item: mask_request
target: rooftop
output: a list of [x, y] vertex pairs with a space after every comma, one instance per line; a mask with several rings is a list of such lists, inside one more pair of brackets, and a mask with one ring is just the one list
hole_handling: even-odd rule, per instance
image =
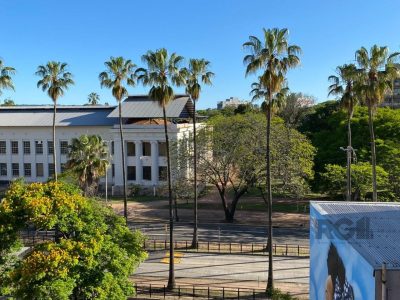
[[333, 225], [344, 218], [351, 221], [355, 224], [361, 220], [365, 221], [365, 228], [360, 228], [368, 233], [368, 238], [361, 238], [353, 235], [346, 240], [354, 249], [360, 253], [373, 268], [380, 269], [385, 262], [388, 269], [400, 269], [400, 203], [384, 203], [380, 202], [376, 203], [360, 202], [319, 202], [311, 201], [313, 207]]

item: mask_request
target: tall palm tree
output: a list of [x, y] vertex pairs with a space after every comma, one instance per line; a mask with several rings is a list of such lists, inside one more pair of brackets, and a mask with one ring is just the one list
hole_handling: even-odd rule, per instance
[[83, 135], [78, 138], [73, 139], [69, 148], [67, 167], [71, 169], [78, 177], [81, 187], [86, 195], [92, 195], [97, 189], [99, 179], [104, 176], [109, 164], [109, 157], [107, 143], [98, 135]]
[[358, 74], [357, 67], [353, 64], [346, 64], [342, 66], [338, 66], [336, 70], [338, 75], [331, 75], [328, 79], [331, 83], [328, 89], [328, 96], [331, 95], [340, 96], [340, 102], [342, 106], [346, 109], [347, 115], [347, 124], [348, 142], [348, 146], [346, 150], [347, 156], [347, 187], [346, 200], [351, 202], [351, 165], [353, 149], [352, 146], [351, 120], [353, 116], [354, 112], [354, 108], [357, 104], [357, 98], [355, 93], [354, 84], [356, 83]]
[[388, 48], [375, 45], [371, 47], [369, 53], [365, 46], [356, 51], [355, 56], [360, 74], [358, 80], [357, 89], [362, 98], [362, 101], [367, 105], [368, 109], [369, 127], [371, 143], [371, 160], [372, 168], [373, 190], [373, 201], [378, 201], [377, 192], [376, 169], [376, 155], [375, 138], [373, 120], [373, 115], [377, 105], [383, 101], [386, 94], [392, 90], [392, 85], [393, 81], [399, 74], [398, 66], [394, 63], [400, 54], [398, 52], [390, 54]]
[[188, 68], [185, 69], [186, 81], [186, 92], [190, 97], [193, 102], [194, 109], [193, 118], [193, 148], [194, 152], [193, 154], [194, 160], [193, 164], [194, 170], [194, 227], [192, 245], [193, 248], [197, 248], [198, 244], [198, 216], [197, 193], [197, 149], [196, 126], [196, 103], [200, 96], [201, 90], [201, 83], [208, 85], [212, 84], [211, 80], [215, 73], [209, 71], [210, 62], [204, 59], [190, 59], [189, 62]]
[[123, 98], [128, 96], [128, 92], [125, 86], [136, 86], [135, 77], [135, 70], [136, 66], [130, 59], [126, 60], [122, 57], [110, 57], [110, 60], [105, 62], [106, 70], [100, 73], [99, 76], [101, 87], [111, 88], [112, 94], [118, 103], [119, 113], [119, 125], [121, 145], [122, 164], [123, 184], [124, 206], [124, 215], [126, 222], [128, 218], [127, 209], [127, 196], [126, 185], [127, 187], [125, 154], [122, 124], [122, 108], [121, 103]]
[[3, 61], [0, 58], [0, 97], [2, 94], [2, 89], [9, 89], [14, 90], [14, 87], [12, 79], [12, 75], [14, 75], [16, 71], [15, 70], [13, 67], [5, 66]]
[[93, 92], [88, 95], [88, 104], [91, 105], [98, 105], [100, 101], [100, 97], [97, 93]]
[[39, 65], [35, 74], [41, 78], [37, 83], [37, 87], [47, 92], [48, 96], [52, 99], [54, 107], [53, 114], [53, 154], [54, 176], [55, 181], [57, 181], [57, 156], [56, 133], [56, 125], [57, 103], [58, 99], [63, 96], [65, 92], [74, 82], [72, 78], [72, 74], [68, 71], [68, 67], [67, 63], [63, 63], [55, 61], [50, 61], [45, 65]]
[[173, 289], [175, 286], [174, 263], [174, 247], [173, 226], [174, 224], [172, 191], [171, 182], [170, 154], [169, 151], [169, 141], [167, 125], [166, 107], [174, 98], [173, 85], [180, 86], [185, 84], [185, 69], [181, 68], [180, 66], [183, 61], [183, 57], [173, 53], [170, 56], [166, 49], [162, 48], [155, 51], [149, 51], [144, 55], [142, 57], [143, 62], [147, 65], [147, 69], [141, 68], [137, 70], [138, 78], [145, 86], [150, 86], [149, 96], [152, 100], [157, 101], [162, 108], [163, 112], [165, 139], [167, 151], [167, 176], [169, 196], [170, 237], [169, 277], [168, 284], [168, 289]]
[[272, 202], [271, 179], [270, 148], [271, 120], [271, 109], [277, 94], [281, 91], [284, 86], [286, 81], [285, 76], [288, 70], [297, 66], [300, 62], [299, 55], [301, 51], [300, 47], [288, 44], [288, 29], [282, 29], [274, 28], [272, 29], [263, 29], [263, 36], [262, 40], [254, 36], [250, 36], [248, 41], [242, 45], [251, 53], [244, 57], [244, 63], [246, 66], [246, 76], [261, 71], [261, 75], [259, 79], [259, 84], [265, 91], [266, 115], [267, 120], [266, 137], [267, 146], [266, 161], [266, 189], [268, 208], [268, 242], [269, 262], [267, 288], [267, 294], [271, 294], [274, 288], [273, 283], [273, 265], [272, 242]]

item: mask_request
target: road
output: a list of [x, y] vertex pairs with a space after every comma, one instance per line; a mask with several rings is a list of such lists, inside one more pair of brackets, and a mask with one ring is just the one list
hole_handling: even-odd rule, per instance
[[[238, 255], [197, 253], [180, 253], [180, 257], [175, 266], [175, 274], [178, 285], [193, 284], [197, 285], [247, 288], [265, 288], [267, 275], [268, 257], [264, 256]], [[274, 257], [274, 281], [277, 287], [283, 290], [293, 292], [302, 298], [308, 294], [309, 268], [309, 258]], [[168, 262], [165, 251], [151, 252], [150, 257], [136, 270], [134, 277], [136, 282], [141, 282], [157, 284], [165, 284], [168, 274]]]
[[[199, 228], [198, 232], [199, 236], [199, 241], [230, 242], [240, 242], [244, 243], [249, 242], [258, 243], [266, 243], [267, 237], [267, 226], [259, 226], [219, 223], [212, 223], [210, 224], [199, 224]], [[279, 244], [309, 245], [309, 228], [299, 227], [301, 228], [274, 228], [273, 232], [274, 236], [273, 237], [274, 243]], [[151, 239], [168, 239], [168, 226], [166, 223], [162, 224], [158, 223], [130, 223], [129, 226], [133, 229], [139, 229]], [[193, 232], [193, 225], [189, 223], [174, 223], [175, 240], [191, 240]]]

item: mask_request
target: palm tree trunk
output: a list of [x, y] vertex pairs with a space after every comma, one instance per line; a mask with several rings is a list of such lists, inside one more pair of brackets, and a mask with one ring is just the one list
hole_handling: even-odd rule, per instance
[[351, 185], [351, 168], [352, 148], [352, 144], [351, 125], [351, 115], [349, 115], [348, 120], [347, 128], [348, 132], [348, 145], [346, 153], [347, 155], [347, 196], [346, 200], [349, 201], [351, 201], [352, 191], [351, 193], [352, 188]]
[[168, 290], [173, 290], [175, 287], [174, 261], [174, 243], [173, 228], [174, 224], [173, 201], [172, 194], [171, 175], [170, 162], [169, 143], [166, 114], [165, 105], [163, 105], [163, 113], [164, 125], [166, 145], [167, 157], [167, 179], [168, 183], [169, 203], [170, 230], [170, 243], [169, 248], [170, 252], [169, 263], [169, 277], [167, 286]]
[[376, 155], [375, 140], [373, 122], [372, 108], [371, 105], [368, 105], [369, 121], [369, 126], [371, 142], [371, 154], [372, 174], [373, 194], [372, 202], [376, 202], [377, 200], [377, 189], [376, 168]]
[[54, 174], [54, 178], [57, 183], [57, 156], [56, 152], [57, 148], [56, 141], [56, 120], [57, 108], [57, 104], [55, 100], [54, 102], [53, 121], [53, 156]]
[[194, 172], [194, 221], [194, 227], [192, 244], [192, 248], [197, 248], [198, 246], [198, 213], [197, 192], [197, 148], [196, 127], [196, 101], [193, 101], [194, 110], [193, 117], [193, 142], [194, 158], [193, 162]]
[[124, 206], [124, 216], [126, 223], [128, 222], [127, 203], [127, 197], [126, 184], [127, 186], [126, 179], [126, 175], [125, 156], [124, 141], [123, 137], [122, 120], [122, 109], [121, 100], [118, 101], [119, 111], [119, 124], [120, 134], [121, 146], [122, 164], [123, 182], [123, 186]]
[[273, 291], [274, 287], [273, 282], [273, 263], [272, 240], [272, 200], [271, 177], [270, 154], [270, 143], [271, 121], [271, 108], [272, 98], [270, 95], [269, 103], [267, 106], [267, 131], [266, 140], [267, 144], [266, 153], [266, 168], [267, 166], [266, 175], [267, 198], [268, 214], [268, 270], [267, 287], [266, 289], [267, 295], [271, 295]]

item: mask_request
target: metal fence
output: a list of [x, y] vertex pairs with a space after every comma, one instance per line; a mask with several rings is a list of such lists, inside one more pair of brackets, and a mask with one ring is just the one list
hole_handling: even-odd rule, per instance
[[[197, 252], [235, 254], [242, 254], [263, 255], [267, 254], [267, 244], [261, 243], [235, 242], [199, 241], [197, 247], [191, 247], [193, 241], [183, 240], [176, 240], [174, 243], [174, 249], [185, 252]], [[289, 244], [273, 244], [272, 248], [274, 255], [283, 256], [309, 257], [310, 251], [308, 246]], [[54, 240], [55, 231], [22, 231], [20, 234], [22, 238], [24, 245], [28, 246], [32, 246], [38, 243]], [[154, 239], [152, 240], [146, 240], [144, 243], [143, 248], [148, 251], [166, 250], [169, 249], [169, 241]]]
[[[210, 241], [199, 242], [196, 248], [191, 247], [192, 241], [184, 240], [178, 240], [174, 242], [174, 249], [186, 252], [196, 252], [219, 253], [225, 253], [236, 254], [240, 253], [245, 254], [256, 254], [265, 255], [267, 252], [267, 244], [259, 243], [238, 242], [234, 243], [230, 242], [218, 242]], [[310, 251], [308, 246], [288, 244], [273, 244], [272, 248], [274, 255], [285, 256], [309, 257]], [[158, 240], [154, 239], [145, 241], [144, 248], [149, 251], [164, 250], [169, 249], [169, 241], [165, 240]]]
[[154, 285], [150, 284], [146, 285], [140, 284], [135, 284], [136, 294], [138, 298], [129, 298], [132, 299], [141, 299], [145, 298], [156, 299], [167, 299], [172, 297], [176, 298], [185, 297], [208, 299], [266, 299], [265, 290], [261, 289], [241, 288], [212, 287], [208, 286], [201, 286], [179, 285], [172, 291], [168, 290], [165, 285]]

